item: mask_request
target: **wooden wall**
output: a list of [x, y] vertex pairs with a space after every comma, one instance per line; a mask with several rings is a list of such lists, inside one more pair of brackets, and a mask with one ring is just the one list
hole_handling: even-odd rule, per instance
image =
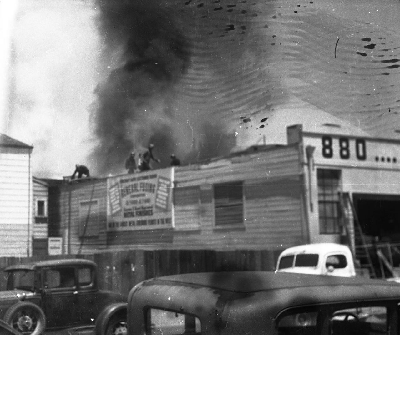
[[32, 243], [32, 179], [30, 158], [31, 148], [27, 147], [4, 147], [0, 146], [0, 256], [26, 256], [31, 255]]
[[[175, 227], [167, 229], [139, 230], [112, 232], [107, 232], [107, 178], [99, 179], [85, 179], [77, 181], [67, 182], [61, 187], [61, 229], [63, 234], [66, 254], [91, 254], [95, 252], [138, 250], [214, 250], [221, 251], [266, 250], [274, 251], [305, 242], [306, 235], [303, 198], [303, 179], [297, 145], [276, 147], [270, 150], [251, 153], [215, 161], [208, 164], [176, 168], [175, 172], [174, 205]], [[243, 186], [243, 222], [229, 226], [215, 226], [214, 184], [238, 182]]]
[[61, 212], [61, 233], [64, 240], [64, 250], [66, 254], [92, 254], [94, 251], [106, 249], [107, 243], [107, 179], [93, 179], [87, 179], [72, 181], [61, 186], [60, 206]]
[[[198, 170], [183, 169], [176, 172], [174, 204], [176, 224], [174, 234], [174, 247], [182, 249], [246, 250], [255, 249], [273, 250], [303, 243], [306, 233], [302, 198], [303, 186], [298, 150], [296, 146], [287, 146], [269, 151], [256, 153], [226, 160], [207, 166], [201, 166]], [[215, 225], [215, 210], [213, 186], [222, 182], [243, 182], [244, 216], [244, 223], [225, 227]]]

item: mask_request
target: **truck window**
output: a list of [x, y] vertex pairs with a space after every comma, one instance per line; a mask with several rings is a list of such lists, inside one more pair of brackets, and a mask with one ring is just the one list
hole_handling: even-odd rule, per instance
[[317, 267], [319, 258], [318, 254], [297, 254], [296, 256], [292, 255], [286, 256], [281, 257], [279, 263], [278, 270], [286, 269], [293, 267]]
[[336, 254], [338, 255], [331, 255], [327, 257], [326, 266], [327, 267], [331, 266], [336, 269], [339, 269], [347, 267], [347, 258], [345, 255], [341, 254]]
[[294, 257], [293, 255], [289, 256], [285, 256], [281, 257], [279, 264], [278, 270], [279, 269], [284, 269], [293, 267]]
[[298, 267], [315, 267], [318, 265], [318, 261], [319, 257], [318, 254], [298, 254], [296, 257], [295, 262], [295, 266]]

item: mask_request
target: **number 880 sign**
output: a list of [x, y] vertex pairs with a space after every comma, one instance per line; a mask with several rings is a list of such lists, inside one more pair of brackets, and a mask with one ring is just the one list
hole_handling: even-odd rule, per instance
[[345, 137], [341, 138], [335, 138], [335, 140], [330, 136], [323, 136], [322, 139], [322, 156], [328, 159], [337, 158], [337, 157], [343, 160], [347, 160], [353, 158], [355, 158], [362, 161], [367, 159], [367, 152], [365, 139], [357, 139], [353, 140]]

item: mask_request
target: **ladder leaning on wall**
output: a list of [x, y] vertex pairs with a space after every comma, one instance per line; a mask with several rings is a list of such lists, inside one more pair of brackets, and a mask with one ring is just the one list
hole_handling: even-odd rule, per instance
[[357, 215], [357, 213], [349, 193], [345, 192], [339, 192], [340, 219], [341, 223], [343, 243], [349, 246], [353, 254], [353, 258], [358, 261], [358, 266], [362, 271], [367, 270], [371, 278], [376, 278], [377, 276], [372, 261], [369, 249]]

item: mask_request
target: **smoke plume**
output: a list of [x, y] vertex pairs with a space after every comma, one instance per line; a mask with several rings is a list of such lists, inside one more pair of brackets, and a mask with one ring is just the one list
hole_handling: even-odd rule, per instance
[[[169, 165], [169, 154], [174, 153], [186, 164], [212, 157], [227, 154], [235, 144], [235, 133], [224, 112], [217, 111], [223, 108], [222, 92], [226, 91], [231, 72], [239, 76], [244, 73], [242, 52], [237, 56], [237, 44], [226, 41], [228, 33], [227, 28], [230, 16], [228, 1], [217, 2], [226, 12], [226, 26], [219, 21], [217, 27], [211, 18], [206, 17], [211, 9], [215, 9], [215, 4], [174, 1], [167, 3], [155, 0], [117, 1], [97, 0], [100, 10], [99, 29], [104, 40], [103, 63], [109, 73], [96, 89], [97, 98], [92, 115], [97, 144], [91, 159], [96, 160], [98, 172], [102, 174], [123, 172], [123, 163], [129, 152], [134, 151], [138, 154], [152, 142], [155, 146], [155, 155], [162, 160], [161, 167]], [[250, 6], [244, 3], [238, 12], [238, 24]], [[245, 28], [240, 32], [246, 36]], [[232, 56], [232, 45], [236, 49]], [[249, 48], [244, 46], [245, 52], [249, 52]], [[219, 90], [218, 86], [224, 86], [224, 90]], [[251, 24], [247, 21], [248, 30]]]

